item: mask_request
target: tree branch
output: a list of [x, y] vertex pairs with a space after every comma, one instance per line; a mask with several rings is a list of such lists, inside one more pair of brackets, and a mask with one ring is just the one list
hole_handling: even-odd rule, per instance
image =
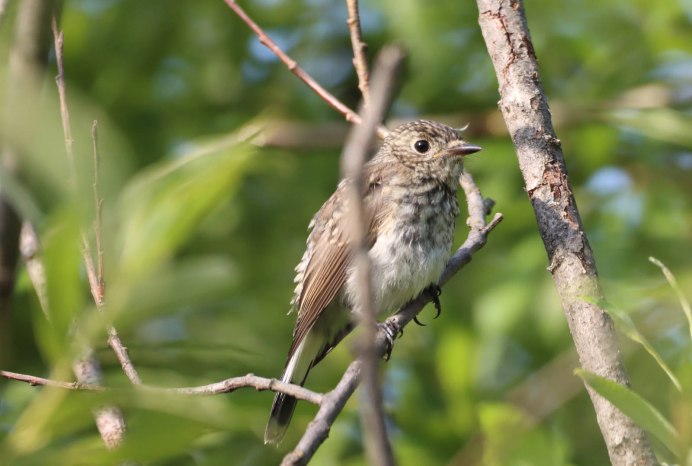
[[367, 45], [362, 39], [360, 21], [358, 0], [346, 0], [348, 15], [347, 24], [349, 28], [354, 57], [353, 58], [353, 63], [358, 79], [358, 86], [362, 96], [364, 109], [368, 107], [370, 103], [369, 77], [366, 53]]
[[378, 58], [373, 81], [373, 98], [369, 106], [363, 105], [362, 124], [354, 127], [344, 147], [341, 160], [343, 178], [351, 180], [348, 196], [350, 208], [348, 222], [352, 229], [354, 253], [353, 261], [358, 285], [355, 300], [355, 308], [364, 332], [358, 346], [364, 376], [365, 400], [361, 412], [366, 450], [371, 463], [385, 466], [394, 464], [393, 454], [386, 430], [379, 379], [379, 358], [375, 344], [377, 329], [377, 321], [376, 310], [373, 306], [373, 295], [369, 255], [368, 255], [366, 215], [363, 204], [362, 194], [365, 190], [366, 184], [363, 168], [377, 126], [382, 120], [389, 105], [391, 93], [398, 69], [404, 58], [404, 53], [400, 48], [391, 46], [383, 49]]
[[[258, 24], [254, 22], [240, 6], [233, 0], [224, 0], [227, 5], [243, 20], [258, 37], [261, 43], [271, 50], [287, 67], [290, 71], [300, 79], [329, 105], [343, 115], [348, 122], [357, 124], [361, 124], [361, 117], [320, 85], [291, 58], [284, 52], [279, 47], [263, 30]], [[380, 138], [384, 138], [387, 133], [387, 129], [379, 125], [376, 132]]]
[[[248, 374], [244, 376], [234, 377], [206, 385], [186, 387], [159, 387], [148, 385], [138, 385], [137, 388], [149, 391], [163, 393], [174, 393], [191, 396], [224, 394], [233, 392], [241, 388], [253, 388], [259, 391], [267, 391], [282, 392], [304, 401], [319, 405], [323, 402], [324, 395], [312, 391], [301, 386], [283, 382], [277, 379], [260, 377], [253, 374]], [[46, 386], [74, 390], [102, 392], [115, 391], [119, 389], [105, 387], [98, 383], [68, 382], [60, 381], [8, 371], [0, 370], [0, 376], [7, 379], [29, 383], [33, 386]]]
[[[84, 246], [83, 252], [92, 295], [98, 310], [103, 311], [105, 296], [105, 285], [102, 238], [102, 200], [99, 193], [100, 159], [98, 148], [98, 125], [96, 119], [92, 125], [92, 147], [94, 171], [94, 178], [92, 186], [95, 210], [94, 232], [96, 247], [97, 264], [94, 266], [88, 242], [85, 235], [83, 235]], [[108, 326], [108, 343], [114, 352], [124, 372], [133, 385], [139, 385], [143, 382], [129, 356], [127, 349], [120, 339], [117, 330], [112, 326]]]
[[[53, 34], [58, 72], [56, 79], [60, 104], [61, 118], [63, 127], [65, 146], [68, 161], [69, 181], [73, 188], [77, 190], [76, 169], [74, 154], [69, 111], [67, 103], [62, 50], [63, 46], [63, 33], [58, 29], [56, 17], [52, 17], [51, 26]], [[117, 447], [122, 443], [126, 428], [123, 415], [119, 408], [113, 405], [103, 405], [93, 410], [96, 424], [100, 434], [108, 449], [112, 449]], [[90, 347], [82, 342], [78, 357], [71, 365], [79, 383], [90, 385], [101, 385], [103, 378], [101, 368]], [[92, 290], [97, 307], [104, 303], [99, 301], [98, 279], [95, 275], [93, 263], [90, 254], [87, 236], [82, 232], [83, 254]]]
[[[602, 297], [593, 254], [586, 237], [568, 179], [559, 139], [555, 135], [546, 98], [541, 88], [536, 57], [531, 40], [521, 0], [477, 0], [480, 14], [479, 23], [499, 81], [500, 93], [500, 108], [516, 149], [519, 163], [549, 259], [549, 268], [556, 286], [582, 366], [586, 370], [608, 378], [624, 385], [630, 384], [621, 358], [612, 322], [607, 313], [596, 305]], [[644, 431], [606, 400], [587, 387], [595, 409], [599, 425], [609, 452], [611, 462], [616, 465], [655, 464], [655, 458]]]

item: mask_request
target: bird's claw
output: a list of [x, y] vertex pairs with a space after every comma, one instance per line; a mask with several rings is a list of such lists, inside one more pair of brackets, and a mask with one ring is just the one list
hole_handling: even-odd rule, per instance
[[[431, 284], [422, 292], [429, 296], [435, 306], [436, 312], [434, 319], [437, 319], [441, 314], [441, 304], [439, 298], [441, 294], [441, 288], [436, 284]], [[426, 326], [417, 319], [417, 315], [413, 319], [415, 323], [421, 326]]]
[[386, 343], [386, 348], [384, 353], [382, 357], [385, 361], [389, 361], [393, 347], [394, 340], [399, 336], [403, 334], [403, 330], [398, 330], [390, 321], [386, 321], [378, 324], [378, 328], [384, 332]]
[[430, 296], [433, 303], [437, 312], [434, 318], [436, 319], [440, 316], [441, 312], [441, 304], [439, 298], [441, 294], [441, 289], [439, 285], [435, 284], [431, 284], [425, 291]]

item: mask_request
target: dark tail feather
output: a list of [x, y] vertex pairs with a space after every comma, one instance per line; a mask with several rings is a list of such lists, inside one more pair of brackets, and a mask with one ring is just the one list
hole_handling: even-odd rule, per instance
[[274, 399], [269, 420], [265, 430], [264, 441], [265, 444], [270, 443], [278, 446], [285, 434], [296, 407], [297, 399], [288, 395], [281, 393], [277, 393]]

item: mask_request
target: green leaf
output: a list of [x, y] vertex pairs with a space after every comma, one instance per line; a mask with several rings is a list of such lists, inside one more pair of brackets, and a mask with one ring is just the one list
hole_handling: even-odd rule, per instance
[[609, 401], [641, 427], [648, 431], [659, 440], [672, 452], [679, 455], [679, 434], [670, 423], [655, 407], [635, 392], [624, 386], [613, 381], [580, 369], [576, 369], [575, 374], [582, 378], [586, 383], [598, 393]]
[[45, 355], [51, 359], [60, 357], [66, 350], [74, 320], [83, 308], [85, 295], [85, 284], [80, 275], [82, 257], [80, 249], [81, 240], [79, 215], [73, 210], [64, 209], [50, 218], [43, 234], [43, 260], [45, 275], [43, 289], [39, 293], [45, 292], [45, 299], [47, 306], [47, 320], [44, 316], [36, 317], [37, 332], [44, 337], [38, 340]]
[[120, 263], [116, 269], [126, 281], [133, 282], [157, 267], [177, 250], [192, 234], [199, 223], [208, 213], [233, 193], [241, 176], [245, 173], [250, 157], [250, 146], [238, 142], [232, 149], [191, 155], [184, 158], [159, 164], [138, 177], [128, 185], [120, 201], [122, 224]]
[[692, 341], [692, 307], [678, 284], [674, 274], [658, 259], [653, 257], [649, 257], [649, 261], [660, 268], [666, 279], [675, 292], [688, 322], [688, 327], [691, 339]]
[[602, 309], [606, 310], [613, 320], [617, 329], [635, 342], [643, 346], [646, 351], [650, 354], [661, 368], [668, 376], [678, 391], [682, 392], [682, 387], [678, 379], [670, 368], [646, 337], [639, 332], [634, 323], [627, 313], [622, 310], [615, 307], [605, 300], [596, 301], [590, 298], [585, 298], [588, 302], [592, 302]]

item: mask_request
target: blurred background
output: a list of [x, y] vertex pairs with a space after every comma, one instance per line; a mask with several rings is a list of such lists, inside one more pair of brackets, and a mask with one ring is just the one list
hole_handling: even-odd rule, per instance
[[[10, 64], [16, 50], [21, 1], [0, 2], [0, 75], [4, 121], [2, 143], [13, 148], [13, 162], [3, 165], [2, 190], [22, 217], [32, 220], [42, 241], [51, 324], [47, 323], [25, 268], [20, 265], [11, 306], [2, 309], [1, 369], [72, 381], [68, 363], [76, 352], [69, 329], [75, 321], [95, 348], [110, 387], [130, 387], [105, 339], [105, 323], [114, 323], [145, 383], [160, 386], [202, 385], [249, 372], [268, 377], [280, 376], [295, 319], [286, 315], [293, 290], [293, 269], [304, 251], [307, 223], [339, 181], [338, 155], [349, 125], [279, 62], [221, 0], [72, 0], [64, 2], [58, 21], [65, 34], [64, 60], [77, 172], [68, 169], [54, 77], [55, 55], [44, 37], [47, 62], [35, 82], [18, 81]], [[474, 2], [397, 0], [361, 1], [362, 28], [370, 60], [385, 42], [403, 43], [410, 57], [388, 123], [426, 116], [456, 127], [469, 123], [468, 139], [485, 150], [469, 158], [465, 166], [505, 218], [473, 260], [442, 291], [443, 314], [435, 321], [431, 305], [418, 317], [426, 327], [409, 326], [383, 369], [386, 408], [396, 457], [401, 465], [456, 465], [469, 464], [608, 465], [608, 457], [586, 391], [572, 371], [578, 366], [513, 150], [497, 108], [497, 82], [477, 24], [478, 11]], [[668, 265], [689, 300], [692, 296], [692, 5], [688, 0], [525, 1], [526, 10], [543, 81], [566, 157], [570, 178], [611, 307], [626, 312], [679, 378], [692, 387], [689, 328], [678, 299], [649, 255]], [[101, 395], [42, 389], [18, 382], [0, 381], [0, 464], [111, 464], [118, 455], [155, 465], [275, 465], [295, 444], [317, 408], [302, 402], [280, 449], [263, 445], [262, 437], [273, 394], [248, 390], [206, 398], [163, 396], [125, 391]], [[343, 2], [331, 0], [257, 0], [240, 4], [309, 74], [354, 109], [359, 99]], [[652, 357], [623, 335], [622, 349], [634, 388], [690, 439], [689, 395], [680, 395]], [[94, 218], [91, 124], [97, 120], [107, 289], [105, 314], [96, 314], [79, 251], [80, 227], [91, 232]], [[312, 462], [319, 465], [364, 465], [356, 392]], [[120, 453], [105, 453], [89, 411], [107, 398], [122, 406], [130, 431]], [[311, 373], [308, 387], [321, 392], [332, 388], [353, 356], [344, 343]], [[681, 462], [655, 441], [660, 460]], [[457, 228], [457, 247], [468, 232], [462, 217]]]

